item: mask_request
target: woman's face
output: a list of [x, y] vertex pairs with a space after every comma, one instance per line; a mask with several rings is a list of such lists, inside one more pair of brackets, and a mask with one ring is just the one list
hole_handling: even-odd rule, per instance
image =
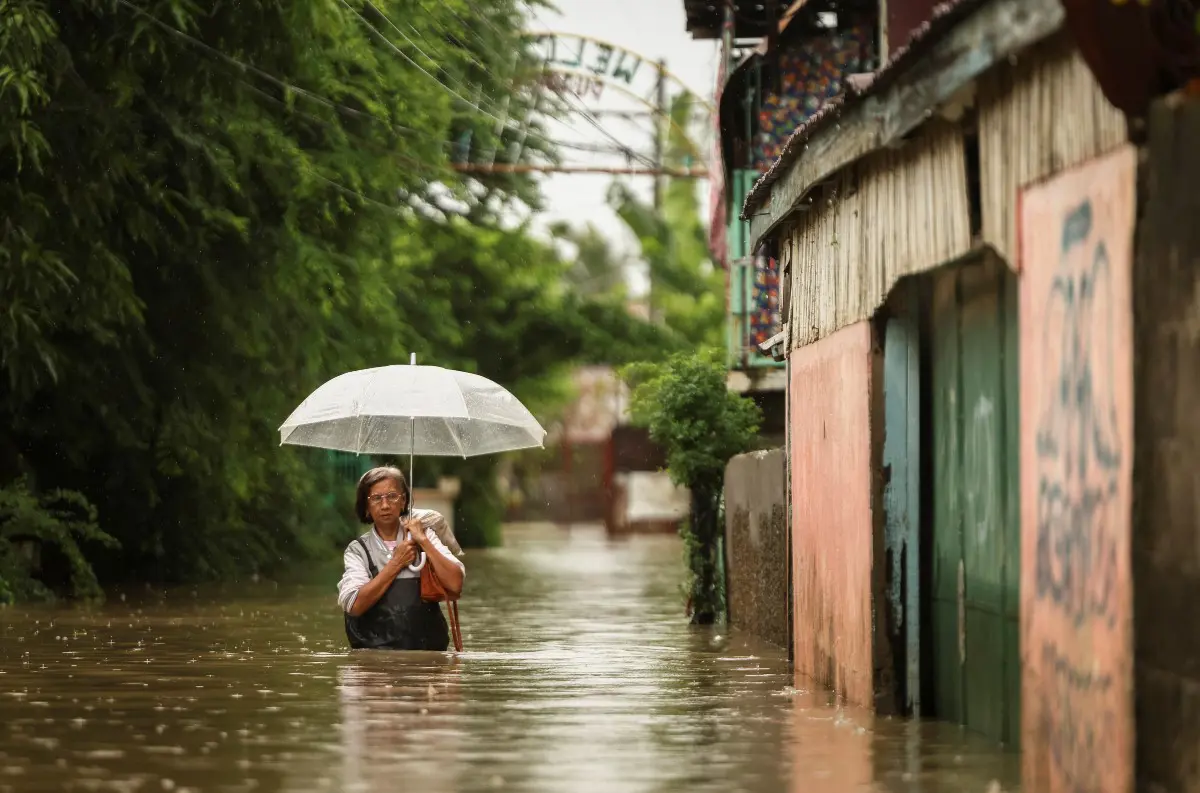
[[368, 492], [367, 502], [368, 512], [374, 523], [389, 524], [397, 520], [399, 516], [406, 506], [403, 492], [398, 482], [392, 479], [384, 479], [372, 486]]

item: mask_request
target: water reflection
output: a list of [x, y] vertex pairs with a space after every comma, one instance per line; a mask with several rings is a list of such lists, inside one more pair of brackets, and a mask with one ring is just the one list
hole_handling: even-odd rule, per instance
[[435, 793], [458, 790], [457, 781], [452, 777], [453, 761], [463, 747], [460, 728], [463, 706], [461, 692], [461, 663], [459, 657], [430, 653], [408, 653], [398, 664], [396, 654], [384, 651], [366, 651], [352, 654], [356, 661], [338, 669], [338, 694], [340, 706], [341, 765], [340, 790], [351, 791], [388, 789], [401, 781], [413, 789]]
[[11, 609], [0, 613], [0, 792], [80, 790], [307, 791], [679, 791], [989, 791], [1014, 789], [1018, 759], [953, 727], [885, 720], [831, 703], [825, 695], [794, 691], [783, 652], [721, 629], [692, 629], [681, 617], [681, 549], [676, 537], [610, 539], [597, 529], [512, 529], [505, 548], [470, 555], [470, 586], [462, 613], [467, 652], [462, 655], [347, 650], [334, 597], [335, 570], [319, 584], [180, 592], [111, 603], [101, 609]]

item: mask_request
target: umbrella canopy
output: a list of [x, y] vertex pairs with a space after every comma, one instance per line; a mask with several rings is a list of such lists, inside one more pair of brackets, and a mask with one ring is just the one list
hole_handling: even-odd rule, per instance
[[345, 373], [327, 382], [311, 394], [280, 427], [281, 443], [360, 453], [453, 456], [467, 457], [541, 446], [546, 432], [526, 407], [504, 388], [481, 376], [434, 366], [413, 365], [387, 366]]

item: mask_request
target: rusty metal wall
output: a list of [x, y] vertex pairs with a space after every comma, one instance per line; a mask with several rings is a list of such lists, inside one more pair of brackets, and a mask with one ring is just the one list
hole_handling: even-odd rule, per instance
[[792, 351], [790, 358], [791, 424], [793, 637], [797, 685], [809, 687], [814, 682], [830, 688], [853, 704], [874, 706], [873, 609], [872, 565], [874, 537], [872, 447], [872, 329], [868, 321], [846, 327], [817, 342]]
[[1131, 523], [1133, 472], [1133, 384], [1131, 268], [1135, 207], [1136, 149], [1125, 147], [1022, 192], [1020, 203], [1020, 405], [1021, 611], [1023, 788], [1046, 793], [1126, 793], [1133, 789], [1134, 732], [1133, 685], [1133, 599], [1131, 575]]

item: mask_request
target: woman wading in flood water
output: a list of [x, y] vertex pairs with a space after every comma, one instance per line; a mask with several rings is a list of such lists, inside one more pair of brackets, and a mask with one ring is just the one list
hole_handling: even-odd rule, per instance
[[339, 585], [338, 601], [344, 612], [347, 637], [352, 647], [444, 651], [449, 647], [449, 628], [438, 603], [422, 601], [420, 591], [421, 558], [431, 566], [446, 589], [456, 595], [461, 592], [466, 570], [432, 527], [445, 519], [435, 511], [410, 509], [411, 491], [400, 469], [379, 466], [366, 472], [356, 486], [355, 513], [363, 524], [373, 524], [373, 529], [350, 543], [344, 554], [344, 573]]

